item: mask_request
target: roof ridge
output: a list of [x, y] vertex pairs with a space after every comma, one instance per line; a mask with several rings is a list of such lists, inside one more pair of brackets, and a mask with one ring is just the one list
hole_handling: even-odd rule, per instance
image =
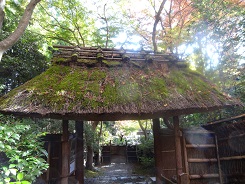
[[110, 67], [115, 66], [120, 66], [126, 63], [139, 67], [143, 67], [149, 63], [152, 63], [153, 61], [160, 62], [168, 62], [175, 63], [183, 61], [178, 58], [175, 54], [169, 53], [161, 53], [159, 52], [155, 53], [152, 51], [142, 50], [144, 49], [138, 50], [131, 50], [122, 48], [118, 49], [112, 48], [90, 47], [70, 46], [61, 46], [55, 45], [54, 48], [58, 49], [55, 53], [52, 61], [57, 64], [66, 64], [71, 62], [76, 63], [79, 65], [82, 64], [89, 65], [93, 65], [97, 63], [104, 63], [105, 65]]

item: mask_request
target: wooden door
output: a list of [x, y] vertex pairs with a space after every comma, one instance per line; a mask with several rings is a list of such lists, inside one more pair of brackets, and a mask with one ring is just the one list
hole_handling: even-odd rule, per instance
[[162, 177], [169, 179], [167, 180], [175, 181], [177, 180], [176, 171], [176, 167], [175, 148], [175, 141], [174, 132], [168, 129], [161, 129], [160, 133], [159, 134], [159, 140], [158, 145], [159, 143], [159, 150], [158, 150], [160, 158], [160, 163], [158, 163], [160, 167], [160, 170]]

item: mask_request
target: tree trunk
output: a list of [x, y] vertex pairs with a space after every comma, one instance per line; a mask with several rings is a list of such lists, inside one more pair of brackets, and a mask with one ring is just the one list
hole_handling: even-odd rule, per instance
[[5, 4], [5, 0], [0, 0], [0, 34], [1, 32], [3, 23], [5, 15], [4, 10]]
[[91, 145], [87, 145], [87, 156], [86, 165], [86, 169], [91, 170], [93, 170], [93, 149]]
[[98, 137], [99, 135], [98, 144], [99, 146], [97, 160], [97, 165], [101, 165], [101, 156], [100, 143], [100, 139], [102, 135], [103, 121], [101, 121], [100, 124], [100, 129], [99, 133]]
[[[29, 4], [28, 4], [22, 17], [20, 20], [20, 21], [17, 28], [16, 29], [12, 34], [5, 39], [0, 42], [0, 62], [2, 57], [3, 52], [4, 52], [17, 42], [24, 32], [28, 25], [32, 15], [33, 11], [36, 6], [41, 0], [31, 0]], [[5, 0], [0, 0], [0, 14], [2, 13], [4, 6], [4, 4]], [[3, 18], [1, 16], [0, 21], [0, 29], [2, 26], [2, 22], [1, 22]]]
[[157, 52], [158, 48], [157, 50], [156, 35], [156, 31], [157, 25], [161, 18], [161, 16], [160, 16], [166, 2], [166, 0], [163, 0], [158, 11], [155, 16], [155, 21], [153, 26], [152, 39], [154, 50], [154, 52]]
[[[92, 139], [94, 140], [89, 139], [89, 136], [92, 136], [90, 135], [86, 135], [87, 147], [87, 156], [86, 165], [86, 169], [91, 170], [93, 170], [93, 142], [96, 140]], [[92, 131], [95, 132], [95, 130], [99, 122], [100, 121], [92, 121], [91, 124]], [[88, 141], [89, 140], [91, 141]]]
[[77, 121], [75, 122], [76, 136], [76, 162], [75, 167], [76, 165], [76, 170], [75, 174], [77, 181], [78, 179], [79, 184], [84, 184], [84, 151], [83, 134], [84, 127], [83, 123], [85, 122], [81, 121]]
[[141, 129], [143, 132], [145, 139], [146, 141], [148, 139], [147, 128], [147, 123], [148, 123], [146, 120], [146, 124], [144, 128], [143, 124], [141, 120], [138, 120], [139, 125]]

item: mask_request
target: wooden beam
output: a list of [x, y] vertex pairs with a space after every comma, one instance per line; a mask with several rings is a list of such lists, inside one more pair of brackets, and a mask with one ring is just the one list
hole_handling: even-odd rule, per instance
[[208, 127], [214, 125], [216, 125], [222, 123], [233, 123], [233, 119], [234, 120], [245, 118], [245, 114], [244, 114], [230, 118], [226, 119], [224, 119], [212, 122], [207, 122], [209, 123], [202, 126], [204, 127]]
[[217, 158], [188, 158], [188, 162], [193, 163], [197, 163], [212, 162], [217, 162]]
[[186, 144], [186, 148], [214, 148], [217, 146], [214, 144]]
[[234, 160], [240, 160], [245, 159], [245, 155], [241, 156], [236, 156], [224, 157], [220, 158], [221, 161], [225, 161]]
[[185, 170], [184, 172], [188, 174], [189, 176], [189, 168], [188, 159], [187, 150], [187, 146], [185, 137], [183, 137], [183, 155], [184, 153], [183, 157], [184, 156]]
[[83, 121], [77, 121], [75, 122], [76, 136], [76, 170], [75, 172], [76, 178], [79, 183], [80, 184], [84, 184], [84, 152], [83, 135]]
[[191, 175], [189, 176], [191, 180], [192, 179], [199, 179], [206, 178], [204, 179], [209, 178], [218, 178], [219, 176], [219, 174], [204, 174], [200, 175], [196, 174], [197, 175]]
[[[179, 122], [179, 118], [178, 116], [174, 116], [173, 119], [174, 128], [175, 142], [175, 148], [176, 152], [175, 150], [176, 162], [176, 175], [178, 176], [183, 173], [182, 159], [181, 148], [180, 133]], [[178, 179], [179, 181], [179, 177], [177, 177]], [[180, 183], [180, 181], [177, 182]]]
[[160, 138], [159, 134], [160, 126], [160, 120], [158, 119], [153, 119], [153, 128], [154, 144], [155, 161], [156, 175], [156, 184], [160, 184], [162, 183], [161, 180], [162, 176], [161, 178], [161, 155], [159, 142]]
[[67, 120], [63, 120], [62, 125], [63, 130], [62, 139], [62, 170], [61, 168], [62, 174], [61, 184], [68, 184], [69, 173], [70, 167], [69, 163], [70, 159], [70, 155], [69, 140], [69, 136], [68, 125], [69, 121]]

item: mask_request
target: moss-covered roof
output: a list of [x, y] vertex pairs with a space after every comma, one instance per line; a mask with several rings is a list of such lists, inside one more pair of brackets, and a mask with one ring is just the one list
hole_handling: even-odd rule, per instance
[[[0, 99], [0, 112], [26, 116], [40, 116], [44, 117], [83, 120], [112, 120], [135, 119], [144, 119], [193, 113], [211, 110], [231, 105], [238, 104], [227, 96], [218, 91], [216, 87], [199, 74], [191, 70], [184, 64], [179, 64], [169, 56], [164, 56], [160, 59], [133, 61], [120, 59], [107, 61], [107, 58], [99, 59], [79, 58], [73, 54], [68, 57], [61, 57], [61, 55], [56, 55], [53, 60], [53, 65], [45, 72], [10, 92]], [[78, 60], [85, 60], [81, 66]], [[101, 60], [113, 63], [111, 66]], [[163, 58], [168, 58], [165, 62]], [[136, 64], [131, 63], [136, 62]]]

